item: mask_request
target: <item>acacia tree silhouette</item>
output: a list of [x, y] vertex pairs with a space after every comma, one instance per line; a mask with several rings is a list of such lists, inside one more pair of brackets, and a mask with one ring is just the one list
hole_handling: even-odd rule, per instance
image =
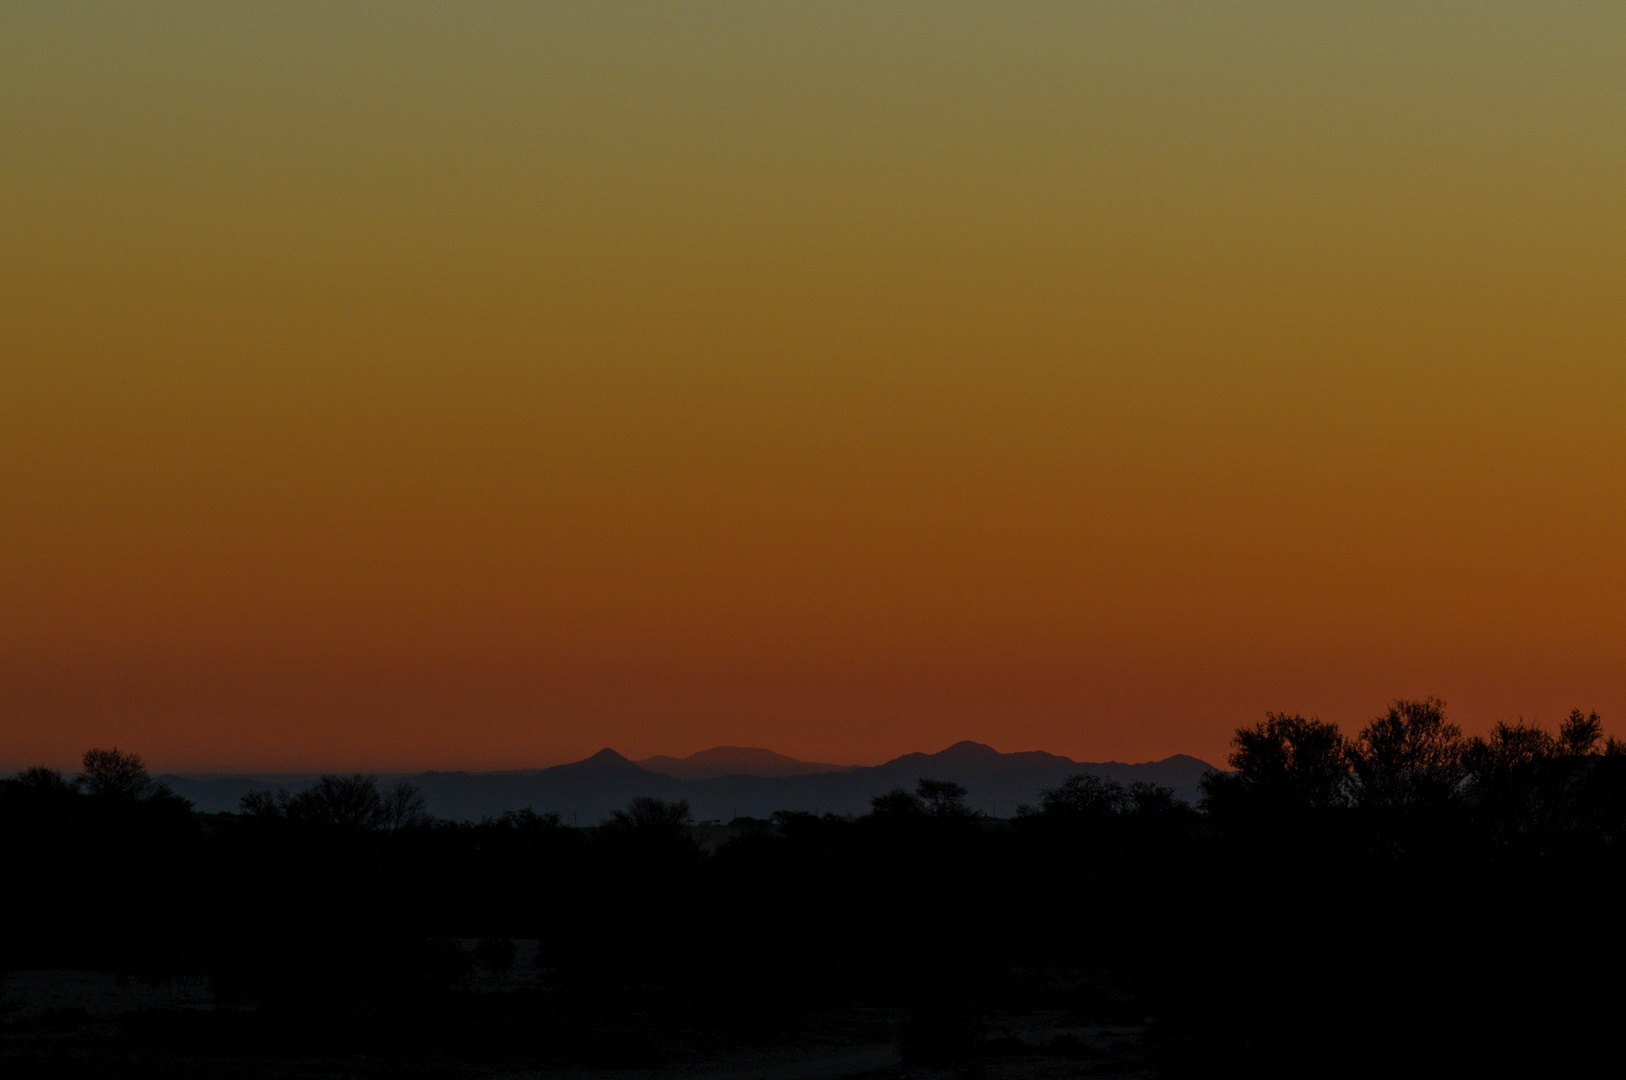
[[975, 815], [963, 804], [968, 793], [967, 789], [955, 782], [921, 778], [917, 783], [915, 795], [931, 816], [939, 818], [962, 818]]

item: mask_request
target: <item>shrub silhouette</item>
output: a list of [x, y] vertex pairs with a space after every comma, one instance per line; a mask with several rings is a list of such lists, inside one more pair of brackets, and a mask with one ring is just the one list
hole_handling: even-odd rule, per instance
[[677, 837], [685, 834], [692, 822], [691, 810], [686, 800], [668, 802], [652, 797], [635, 797], [625, 810], [614, 810], [605, 828], [616, 831], [634, 833], [651, 837]]
[[923, 778], [917, 781], [915, 796], [931, 816], [939, 818], [963, 818], [975, 815], [963, 804], [968, 793], [966, 788], [954, 782]]
[[70, 794], [76, 789], [59, 771], [43, 766], [34, 766], [16, 774], [10, 781], [20, 789], [42, 794], [63, 796]]
[[879, 818], [903, 818], [920, 817], [925, 814], [926, 808], [922, 800], [916, 795], [902, 788], [897, 788], [884, 794], [873, 796], [871, 800], [871, 816]]

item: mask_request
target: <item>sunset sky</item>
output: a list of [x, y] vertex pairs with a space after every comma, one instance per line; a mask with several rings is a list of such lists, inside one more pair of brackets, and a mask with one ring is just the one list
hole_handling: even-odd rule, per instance
[[163, 769], [500, 768], [560, 763], [610, 745], [633, 757], [743, 743], [824, 761], [867, 762], [967, 739], [1094, 760], [1224, 755], [1231, 729], [1283, 708], [1357, 726], [1396, 696], [1440, 695], [1467, 729], [1597, 707], [1614, 735], [1626, 725], [1626, 5], [1442, 4], [7, 4], [0, 8], [0, 765], [71, 764], [86, 746], [118, 744]]

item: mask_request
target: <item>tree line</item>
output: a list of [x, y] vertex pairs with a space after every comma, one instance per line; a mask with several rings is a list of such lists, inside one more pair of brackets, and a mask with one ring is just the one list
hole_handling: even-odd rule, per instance
[[[727, 841], [703, 848], [686, 804], [641, 798], [590, 830], [527, 809], [472, 823], [433, 820], [416, 791], [363, 775], [327, 776], [299, 793], [252, 792], [235, 814], [199, 815], [150, 776], [135, 754], [90, 750], [76, 778], [37, 767], [0, 782], [0, 850], [11, 884], [0, 893], [1, 967], [86, 966], [157, 980], [188, 974], [206, 977], [220, 1000], [244, 1008], [187, 1039], [258, 1039], [362, 1051], [429, 1044], [647, 1066], [660, 1050], [624, 1032], [600, 1045], [592, 1034], [616, 1016], [676, 1016], [742, 1038], [791, 1030], [808, 1012], [855, 1000], [902, 1009], [901, 1046], [918, 1062], [968, 1059], [989, 1042], [988, 1018], [1014, 1002], [1046, 1001], [1089, 1015], [1150, 1023], [1160, 1069], [1172, 1075], [1235, 1065], [1263, 1074], [1359, 1074], [1404, 1063], [1450, 1071], [1512, 1064], [1551, 1069], [1608, 1045], [1618, 994], [1597, 984], [1624, 959], [1612, 916], [1626, 882], [1626, 745], [1605, 736], [1598, 714], [1575, 711], [1552, 732], [1521, 721], [1466, 738], [1437, 699], [1398, 700], [1353, 736], [1314, 718], [1278, 713], [1235, 733], [1227, 771], [1209, 775], [1198, 807], [1161, 788], [1076, 775], [1003, 821], [969, 810], [964, 788], [938, 778], [876, 796], [866, 815], [789, 813], [734, 821]], [[505, 993], [468, 993], [471, 972], [503, 979], [525, 971]]]

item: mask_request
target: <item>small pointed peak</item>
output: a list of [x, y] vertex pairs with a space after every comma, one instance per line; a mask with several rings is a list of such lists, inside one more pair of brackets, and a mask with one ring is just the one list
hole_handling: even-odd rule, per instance
[[647, 771], [612, 749], [606, 748], [588, 757], [578, 761], [556, 766], [544, 772], [566, 775], [574, 774], [589, 775], [638, 774]]
[[1202, 759], [1182, 753], [1176, 753], [1166, 758], [1151, 763], [1161, 765], [1176, 765], [1186, 767], [1200, 767], [1206, 769], [1213, 770], [1217, 767]]
[[971, 740], [962, 740], [932, 756], [936, 758], [945, 758], [962, 761], [989, 761], [998, 759], [1003, 756], [990, 746]]

